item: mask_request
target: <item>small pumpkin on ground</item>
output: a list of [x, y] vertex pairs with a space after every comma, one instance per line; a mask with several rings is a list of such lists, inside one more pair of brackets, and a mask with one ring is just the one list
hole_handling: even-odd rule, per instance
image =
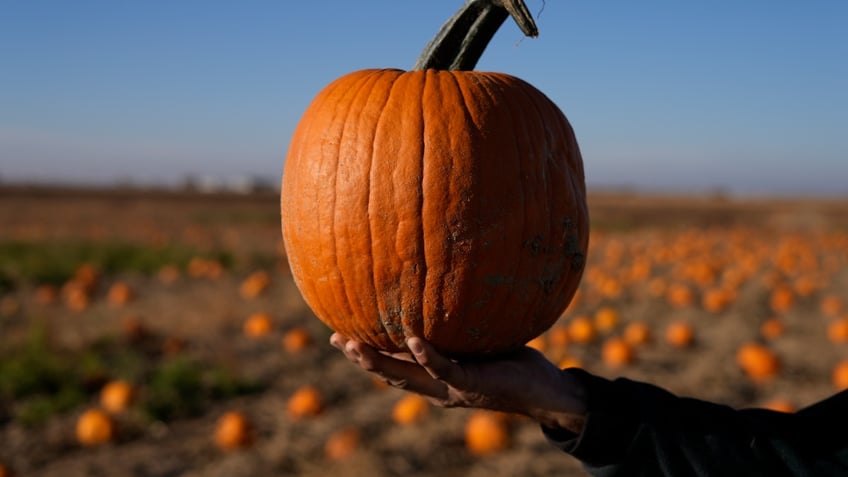
[[785, 413], [793, 413], [798, 409], [793, 402], [787, 399], [783, 398], [774, 398], [763, 403], [762, 408]]
[[239, 292], [242, 297], [246, 299], [254, 299], [266, 291], [270, 284], [270, 274], [262, 269], [258, 271], [254, 272], [244, 279], [240, 285]]
[[767, 319], [760, 324], [760, 335], [766, 340], [773, 340], [778, 338], [785, 333], [785, 325], [782, 319], [775, 317]]
[[109, 303], [114, 306], [119, 307], [123, 306], [131, 302], [134, 298], [134, 290], [125, 282], [119, 281], [111, 285], [108, 291], [107, 298]]
[[413, 334], [429, 340], [441, 352], [451, 356], [484, 355], [516, 350], [549, 328], [565, 310], [581, 279], [588, 245], [589, 225], [583, 164], [575, 135], [566, 117], [548, 97], [527, 82], [502, 73], [472, 71], [485, 46], [503, 22], [511, 15], [528, 36], [538, 34], [531, 16], [522, 0], [469, 0], [424, 50], [413, 70], [379, 69], [358, 71], [339, 78], [320, 92], [304, 113], [291, 140], [282, 181], [281, 204], [283, 238], [293, 277], [302, 295], [320, 320], [336, 331], [385, 351], [404, 351], [406, 338]]
[[596, 312], [594, 317], [597, 330], [602, 333], [608, 333], [614, 330], [619, 325], [620, 318], [618, 310], [612, 307], [602, 307]]
[[322, 413], [324, 408], [322, 393], [315, 387], [308, 384], [297, 389], [290, 397], [287, 402], [287, 411], [290, 417], [296, 419], [300, 419], [314, 417]]
[[116, 436], [116, 426], [114, 421], [107, 413], [100, 409], [94, 408], [86, 411], [80, 415], [76, 422], [75, 433], [78, 442], [84, 446], [96, 446], [106, 444], [112, 441]]
[[547, 333], [548, 341], [551, 348], [562, 350], [567, 347], [570, 340], [567, 327], [566, 326], [558, 325], [550, 329]]
[[831, 321], [827, 327], [826, 333], [829, 341], [833, 343], [839, 344], [848, 342], [848, 316]]
[[834, 366], [832, 372], [831, 377], [834, 388], [840, 391], [848, 389], [848, 359], [839, 362]]
[[354, 453], [360, 447], [362, 438], [361, 433], [359, 429], [351, 426], [339, 429], [328, 436], [324, 446], [324, 454], [327, 459], [336, 461], [345, 459]]
[[228, 411], [220, 417], [217, 422], [213, 439], [216, 446], [220, 449], [226, 451], [232, 451], [248, 447], [254, 442], [254, 432], [252, 424], [245, 414], [239, 411]]
[[509, 425], [505, 416], [496, 412], [481, 410], [475, 410], [467, 418], [464, 431], [466, 448], [474, 455], [481, 456], [497, 453], [509, 447], [511, 440]]
[[415, 394], [407, 394], [398, 401], [393, 408], [392, 413], [392, 418], [395, 423], [402, 425], [410, 425], [419, 422], [429, 414], [430, 404], [423, 396]]
[[261, 338], [266, 336], [272, 332], [274, 326], [271, 316], [265, 312], [258, 312], [249, 316], [245, 321], [243, 325], [243, 331], [245, 335], [251, 338]]
[[643, 321], [633, 321], [624, 328], [623, 335], [623, 339], [632, 346], [642, 346], [651, 342], [652, 336], [651, 328]]
[[593, 321], [588, 316], [582, 315], [574, 318], [567, 325], [569, 339], [575, 343], [579, 343], [584, 344], [593, 342], [597, 337], [597, 332]]
[[560, 369], [577, 368], [583, 368], [583, 362], [579, 358], [572, 356], [566, 356], [559, 360], [557, 365]]
[[297, 326], [290, 329], [283, 334], [282, 341], [282, 345], [285, 351], [290, 354], [294, 354], [301, 353], [309, 347], [312, 343], [312, 336], [306, 328], [302, 326]]
[[122, 380], [109, 381], [101, 390], [100, 395], [100, 402], [102, 407], [108, 412], [114, 414], [119, 414], [125, 412], [132, 405], [135, 393], [134, 387], [129, 382]]
[[680, 320], [675, 320], [666, 327], [665, 334], [665, 338], [667, 343], [676, 348], [682, 349], [691, 347], [695, 339], [695, 334], [693, 326], [688, 322]]
[[623, 367], [632, 363], [635, 358], [635, 353], [632, 346], [622, 338], [618, 337], [611, 337], [606, 340], [602, 347], [602, 359], [607, 366], [615, 369]]
[[746, 342], [738, 349], [736, 357], [737, 363], [743, 372], [753, 381], [757, 383], [767, 382], [777, 376], [781, 370], [781, 362], [778, 356], [773, 350], [766, 346], [755, 342]]

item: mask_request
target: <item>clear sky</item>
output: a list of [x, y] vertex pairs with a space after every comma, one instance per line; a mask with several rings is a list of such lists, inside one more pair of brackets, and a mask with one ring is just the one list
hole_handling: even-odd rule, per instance
[[[461, 4], [461, 0], [272, 1], [154, 0], [134, 2], [107, 0], [5, 0], [0, 11], [0, 177], [4, 179], [94, 181], [179, 182], [186, 174], [222, 178], [253, 174], [279, 181], [290, 136], [306, 105], [325, 84], [352, 70], [375, 67], [410, 68], [426, 42]], [[568, 116], [579, 138], [590, 185], [703, 191], [719, 188], [745, 193], [848, 193], [848, 0], [718, 0], [707, 2], [668, 0], [526, 0], [541, 30], [538, 39], [525, 39], [511, 21], [503, 25], [477, 68], [505, 72], [525, 79], [547, 94]]]

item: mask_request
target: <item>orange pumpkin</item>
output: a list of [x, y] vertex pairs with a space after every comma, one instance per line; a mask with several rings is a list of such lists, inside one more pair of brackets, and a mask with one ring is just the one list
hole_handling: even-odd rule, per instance
[[324, 447], [324, 454], [327, 459], [332, 460], [342, 460], [348, 457], [352, 454], [359, 448], [361, 440], [361, 433], [358, 428], [352, 427], [345, 427], [334, 432], [326, 439]]
[[110, 304], [120, 307], [125, 305], [132, 301], [134, 297], [133, 289], [125, 282], [116, 282], [109, 288], [107, 297]]
[[510, 75], [472, 70], [486, 43], [511, 12], [529, 35], [537, 33], [530, 14], [521, 0], [497, 2], [467, 2], [430, 44], [413, 70], [380, 69], [356, 71], [332, 82], [309, 104], [290, 142], [281, 188], [282, 232], [293, 278], [309, 306], [330, 328], [382, 350], [403, 351], [407, 335], [423, 336], [442, 352], [451, 356], [488, 354], [517, 349], [549, 328], [561, 316], [578, 286], [587, 253], [589, 227], [583, 164], [575, 136], [566, 117], [548, 97], [531, 85]]
[[246, 336], [253, 338], [260, 338], [268, 335], [273, 329], [273, 324], [270, 314], [263, 312], [258, 312], [249, 316], [245, 321], [243, 325], [243, 331]]
[[556, 365], [561, 369], [576, 368], [583, 368], [583, 363], [579, 358], [572, 356], [566, 356], [561, 359]]
[[779, 357], [769, 348], [761, 344], [752, 342], [744, 343], [738, 350], [736, 357], [737, 363], [744, 373], [753, 381], [759, 383], [765, 382], [774, 378], [781, 371], [781, 363]]
[[848, 360], [842, 360], [833, 367], [831, 377], [834, 388], [840, 391], [848, 389]]
[[548, 341], [551, 347], [557, 349], [561, 350], [565, 348], [568, 344], [570, 340], [568, 330], [565, 326], [555, 326], [547, 332]]
[[78, 285], [88, 294], [90, 294], [95, 291], [100, 280], [100, 272], [95, 265], [88, 263], [83, 263], [77, 267], [71, 279], [72, 282]]
[[212, 259], [208, 259], [200, 257], [194, 257], [189, 262], [187, 267], [188, 275], [192, 277], [203, 278], [217, 279], [221, 277], [223, 273], [223, 265], [219, 261]]
[[827, 336], [830, 341], [834, 343], [844, 343], [848, 342], [848, 316], [831, 321], [827, 327]]
[[597, 335], [596, 329], [592, 320], [587, 317], [581, 315], [571, 320], [568, 325], [568, 332], [570, 340], [576, 343], [583, 343], [583, 344], [592, 342], [596, 339]]
[[108, 443], [114, 439], [116, 434], [115, 424], [111, 417], [102, 410], [96, 409], [90, 409], [81, 414], [77, 420], [75, 430], [77, 441], [84, 446], [96, 446]]
[[629, 344], [633, 346], [640, 346], [649, 343], [652, 339], [652, 335], [650, 327], [644, 321], [635, 321], [628, 324], [623, 331], [623, 339]]
[[472, 412], [467, 418], [464, 431], [466, 448], [473, 454], [479, 456], [494, 454], [503, 450], [509, 447], [511, 439], [507, 421], [504, 415], [495, 412], [482, 410], [478, 410]]
[[609, 307], [604, 307], [595, 312], [595, 321], [596, 329], [602, 333], [608, 333], [617, 327], [619, 322], [619, 313], [615, 308]]
[[691, 288], [685, 284], [681, 283], [673, 283], [668, 288], [666, 292], [666, 298], [669, 304], [676, 308], [680, 308], [687, 307], [693, 304], [694, 300], [694, 294]]
[[666, 328], [665, 338], [667, 343], [676, 348], [688, 348], [693, 344], [695, 335], [693, 326], [687, 322], [678, 320], [670, 323]]
[[252, 299], [257, 297], [263, 293], [267, 289], [270, 284], [270, 274], [262, 269], [253, 273], [243, 280], [239, 288], [239, 292], [242, 297], [248, 299]]
[[785, 326], [782, 320], [776, 317], [772, 317], [762, 322], [760, 326], [760, 333], [763, 338], [767, 340], [773, 340], [783, 335], [785, 331]]
[[296, 419], [315, 417], [323, 412], [323, 400], [322, 395], [318, 389], [313, 386], [306, 385], [299, 388], [291, 395], [287, 402], [287, 411], [290, 417]]
[[602, 348], [602, 359], [610, 368], [620, 368], [633, 362], [635, 355], [632, 346], [623, 339], [618, 337], [612, 337], [605, 341]]
[[252, 444], [254, 438], [252, 425], [248, 418], [242, 413], [238, 411], [228, 411], [218, 419], [213, 437], [215, 445], [220, 449], [227, 451], [235, 450], [247, 447]]
[[74, 280], [72, 280], [63, 285], [62, 292], [66, 306], [71, 310], [77, 312], [85, 311], [89, 306], [92, 300], [91, 293], [84, 284]]
[[785, 413], [794, 413], [798, 408], [790, 401], [786, 399], [780, 398], [775, 398], [770, 400], [763, 403], [762, 408]]
[[733, 302], [733, 293], [726, 289], [722, 288], [712, 288], [707, 290], [706, 290], [702, 296], [702, 305], [704, 309], [712, 313], [716, 313], [717, 314], [722, 312]]
[[100, 395], [100, 402], [102, 406], [106, 411], [114, 414], [118, 414], [127, 410], [132, 404], [134, 396], [134, 388], [129, 382], [121, 380], [116, 380], [107, 383], [101, 390]]
[[779, 285], [771, 293], [769, 300], [770, 306], [773, 311], [778, 314], [782, 314], [787, 312], [792, 309], [795, 303], [795, 295], [792, 290], [792, 289], [784, 285]]
[[392, 418], [394, 422], [403, 425], [408, 425], [416, 423], [424, 419], [429, 412], [430, 406], [429, 402], [422, 396], [415, 394], [407, 394], [398, 401], [395, 405], [392, 412]]
[[295, 354], [300, 353], [307, 349], [312, 344], [312, 338], [310, 333], [303, 327], [297, 326], [284, 333], [282, 340], [283, 347], [286, 352], [290, 354]]

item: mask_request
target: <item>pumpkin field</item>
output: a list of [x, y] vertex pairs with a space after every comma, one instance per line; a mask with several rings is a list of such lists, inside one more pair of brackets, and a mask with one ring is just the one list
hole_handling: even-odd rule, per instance
[[[465, 409], [442, 409], [371, 379], [327, 343], [331, 332], [309, 311], [292, 279], [281, 237], [279, 193], [272, 191], [247, 194], [160, 190], [4, 186], [0, 196], [0, 476], [425, 476], [509, 476], [586, 475], [577, 462], [548, 444], [537, 425], [526, 418]], [[588, 258], [578, 293], [555, 325], [530, 343], [562, 367], [579, 366], [606, 377], [624, 376], [657, 384], [675, 393], [742, 407], [768, 407], [790, 413], [848, 386], [848, 199], [741, 198], [721, 195], [670, 196], [588, 190], [591, 227]]]

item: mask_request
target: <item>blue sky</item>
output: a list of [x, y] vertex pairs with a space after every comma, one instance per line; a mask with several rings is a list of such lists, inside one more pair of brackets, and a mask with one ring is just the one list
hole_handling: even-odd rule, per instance
[[[0, 178], [49, 181], [102, 182], [128, 178], [137, 182], [177, 182], [188, 174], [221, 178], [256, 175], [279, 181], [290, 135], [307, 104], [325, 84], [352, 70], [375, 67], [410, 68], [426, 42], [461, 4], [461, 0], [287, 1], [150, 0], [145, 2], [37, 0], [7, 0], [0, 15]], [[524, 39], [511, 20], [503, 26], [488, 48], [477, 69], [507, 72], [531, 82], [555, 101], [571, 121], [582, 147], [589, 185], [703, 191], [719, 188], [744, 193], [823, 193], [848, 195], [848, 1], [720, 0], [705, 2], [606, 0], [526, 0], [541, 30], [538, 39]]]

